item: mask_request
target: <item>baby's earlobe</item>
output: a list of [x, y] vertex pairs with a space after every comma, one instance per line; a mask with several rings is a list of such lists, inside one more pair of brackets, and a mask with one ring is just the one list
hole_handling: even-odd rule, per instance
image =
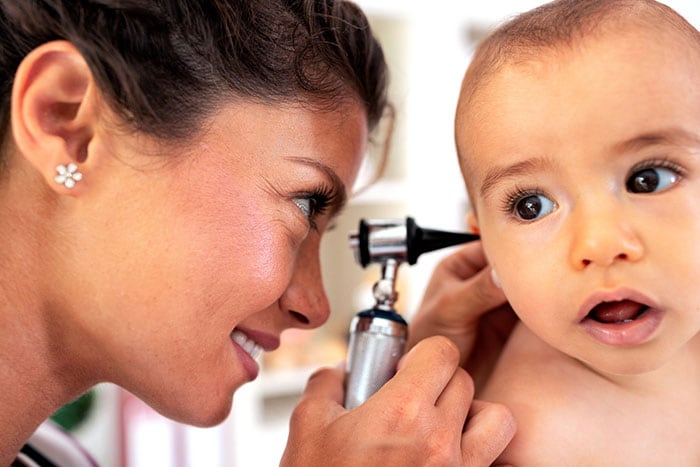
[[466, 223], [471, 233], [478, 235], [480, 234], [479, 225], [476, 216], [473, 211], [470, 211], [466, 216]]
[[495, 285], [500, 289], [502, 288], [501, 284], [500, 279], [497, 274], [495, 270], [492, 266], [490, 273], [491, 273], [491, 277], [494, 284]]

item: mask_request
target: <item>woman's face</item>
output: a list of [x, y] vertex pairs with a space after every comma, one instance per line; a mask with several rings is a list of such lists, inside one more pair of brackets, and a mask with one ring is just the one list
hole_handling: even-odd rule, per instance
[[319, 244], [323, 232], [343, 204], [357, 174], [367, 140], [365, 110], [359, 105], [348, 105], [333, 112], [319, 112], [308, 108], [235, 102], [214, 116], [203, 135], [183, 149], [156, 145], [129, 136], [96, 135], [91, 146], [92, 168], [85, 176], [86, 188], [76, 204], [77, 214], [69, 227], [71, 243], [64, 255], [71, 272], [62, 285], [70, 293], [69, 324], [80, 328], [79, 353], [92, 356], [85, 364], [94, 377], [120, 384], [169, 417], [193, 424], [207, 425], [221, 421], [229, 413], [234, 390], [257, 376], [258, 368], [251, 354], [277, 348], [281, 332], [290, 327], [315, 328], [327, 320], [330, 308], [321, 283]]

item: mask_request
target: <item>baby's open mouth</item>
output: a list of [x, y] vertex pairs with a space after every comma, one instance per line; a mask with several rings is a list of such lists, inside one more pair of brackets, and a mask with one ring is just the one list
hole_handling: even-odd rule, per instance
[[629, 300], [621, 300], [623, 301], [603, 302], [597, 305], [588, 313], [587, 318], [591, 319], [600, 323], [607, 324], [622, 324], [634, 321], [643, 315], [649, 308], [648, 306], [640, 303]]

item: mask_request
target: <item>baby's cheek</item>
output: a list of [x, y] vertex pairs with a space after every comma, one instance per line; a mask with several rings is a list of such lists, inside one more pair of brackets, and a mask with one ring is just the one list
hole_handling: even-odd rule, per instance
[[553, 298], [554, 290], [555, 286], [546, 286], [542, 284], [542, 278], [533, 278], [526, 270], [510, 268], [502, 271], [497, 270], [498, 276], [501, 283], [501, 287], [507, 299], [518, 316], [527, 320], [528, 317], [535, 317], [548, 301], [546, 297]]

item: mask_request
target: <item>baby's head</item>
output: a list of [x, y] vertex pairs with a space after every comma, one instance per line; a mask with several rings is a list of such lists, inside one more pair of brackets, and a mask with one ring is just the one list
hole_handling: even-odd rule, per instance
[[565, 0], [553, 2], [517, 17], [497, 29], [481, 43], [465, 76], [457, 111], [455, 132], [460, 163], [473, 207], [472, 225], [481, 234], [486, 254], [499, 277], [507, 297], [525, 324], [549, 344], [607, 373], [634, 373], [656, 368], [700, 330], [700, 305], [693, 278], [700, 274], [700, 249], [694, 247], [700, 237], [700, 86], [700, 33], [667, 6], [646, 0]]
[[[517, 16], [496, 29], [481, 42], [475, 52], [464, 78], [457, 109], [456, 132], [459, 161], [465, 176], [471, 172], [470, 161], [473, 156], [464, 130], [474, 131], [479, 124], [479, 111], [484, 105], [489, 106], [488, 96], [483, 96], [479, 93], [505, 69], [512, 67], [526, 72], [528, 67], [543, 67], [547, 63], [556, 66], [557, 62], [567, 60], [575, 52], [586, 46], [587, 42], [597, 40], [604, 46], [607, 41], [611, 43], [627, 38], [630, 47], [635, 47], [635, 33], [652, 41], [660, 40], [662, 36], [670, 40], [665, 45], [673, 47], [683, 44], [696, 53], [700, 53], [700, 33], [680, 15], [667, 6], [652, 0], [560, 0], [546, 4]], [[473, 184], [465, 177], [471, 196]], [[640, 42], [637, 46], [640, 52], [643, 46]]]

